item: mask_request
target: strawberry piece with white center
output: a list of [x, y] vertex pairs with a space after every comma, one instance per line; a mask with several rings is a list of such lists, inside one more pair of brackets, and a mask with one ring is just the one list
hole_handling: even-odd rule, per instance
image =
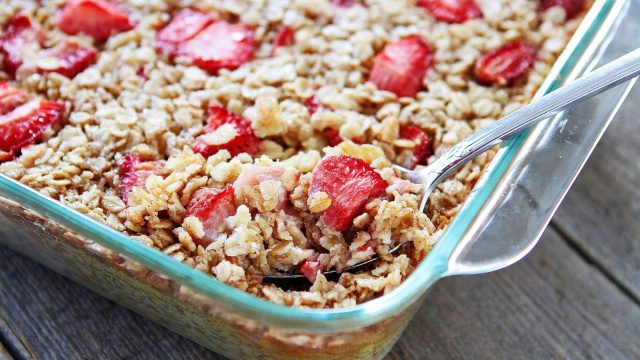
[[416, 145], [411, 149], [403, 150], [411, 153], [407, 156], [401, 152], [399, 158], [403, 160], [399, 165], [409, 169], [413, 169], [418, 165], [427, 165], [428, 159], [432, 155], [431, 140], [418, 126], [412, 125], [405, 125], [400, 128], [399, 135], [401, 139], [411, 140]]
[[36, 69], [38, 73], [49, 73], [53, 72], [58, 73], [69, 78], [73, 78], [95, 62], [98, 53], [95, 49], [83, 46], [71, 41], [65, 41], [50, 49], [44, 50], [39, 53], [39, 64], [46, 64], [45, 67], [40, 66]]
[[482, 55], [476, 63], [475, 72], [476, 79], [481, 82], [496, 85], [505, 85], [526, 74], [536, 61], [536, 50], [531, 46], [522, 40], [516, 40], [488, 53]]
[[99, 42], [105, 41], [113, 34], [133, 29], [136, 25], [127, 12], [114, 2], [107, 0], [70, 0], [64, 4], [59, 16], [58, 23], [60, 29], [67, 34], [74, 35], [82, 33], [90, 36]]
[[193, 216], [198, 218], [201, 222], [203, 226], [205, 234], [203, 238], [199, 239], [195, 239], [196, 244], [206, 247], [217, 238], [219, 234], [223, 231], [226, 218], [235, 214], [237, 208], [235, 204], [234, 191], [234, 187], [228, 187], [224, 189], [202, 188], [195, 192], [190, 200], [186, 210], [186, 216]]
[[58, 122], [62, 119], [65, 106], [63, 102], [40, 100], [34, 100], [16, 108], [7, 114], [0, 116], [0, 162], [13, 159], [19, 150], [28, 145], [35, 143], [50, 126]]
[[198, 10], [190, 8], [186, 8], [177, 12], [168, 24], [157, 33], [156, 40], [156, 45], [159, 50], [166, 55], [170, 56], [174, 56], [180, 44], [194, 37], [203, 29], [213, 22], [213, 19], [207, 14]]
[[9, 75], [14, 76], [18, 68], [22, 65], [26, 58], [35, 58], [35, 54], [41, 47], [44, 40], [44, 36], [39, 26], [33, 23], [27, 15], [21, 14], [16, 14], [8, 23], [5, 27], [3, 33], [0, 37], [0, 51], [3, 56], [4, 69]]
[[422, 7], [432, 15], [439, 21], [449, 23], [461, 23], [471, 19], [482, 17], [482, 12], [475, 2], [475, 0], [418, 0], [417, 5]]
[[255, 43], [253, 30], [241, 24], [234, 24], [223, 21], [217, 21], [205, 28], [192, 38], [180, 45], [175, 55], [187, 58], [195, 65], [211, 73], [216, 73], [221, 69], [227, 69], [232, 70], [249, 61], [253, 58], [256, 45]]
[[138, 155], [132, 154], [125, 154], [121, 162], [119, 168], [119, 175], [120, 179], [119, 194], [120, 198], [126, 203], [128, 202], [129, 195], [134, 187], [144, 187], [147, 179], [153, 174], [158, 175], [161, 173], [162, 164], [158, 161], [143, 161]]
[[341, 231], [350, 227], [354, 218], [363, 212], [364, 206], [372, 199], [384, 195], [388, 183], [367, 163], [361, 159], [343, 155], [338, 156], [330, 156], [323, 159], [317, 164], [313, 172], [309, 190], [309, 198], [319, 192], [325, 192], [331, 200], [331, 205], [320, 214], [320, 221], [333, 230]]
[[[281, 181], [286, 169], [282, 166], [277, 165], [273, 166], [263, 166], [251, 164], [244, 164], [241, 173], [233, 184], [233, 188], [239, 188], [242, 186], [255, 186], [264, 181]], [[282, 209], [285, 207], [287, 200], [287, 190], [281, 185], [278, 195], [278, 202], [277, 209]]]
[[558, 6], [563, 8], [566, 12], [566, 16], [568, 19], [573, 17], [585, 9], [585, 0], [540, 0], [539, 11], [543, 12], [549, 9], [549, 8]]
[[19, 106], [23, 104], [27, 101], [28, 97], [27, 93], [20, 89], [6, 82], [0, 82], [0, 115], [3, 115], [11, 111]]
[[252, 164], [244, 164], [240, 174], [233, 185], [234, 187], [247, 186], [254, 186], [264, 181], [281, 181], [282, 176], [285, 172], [285, 168], [279, 165], [269, 166], [263, 166]]
[[298, 267], [298, 272], [306, 277], [311, 283], [315, 283], [316, 277], [317, 279], [318, 272], [321, 272], [323, 267], [319, 260], [318, 261], [318, 256], [314, 256], [305, 260], [304, 260], [302, 264]]
[[414, 97], [421, 88], [423, 79], [426, 72], [433, 62], [433, 53], [431, 48], [417, 35], [413, 35], [387, 44], [383, 50], [376, 56], [373, 66], [369, 75], [369, 80], [376, 85], [379, 89], [389, 91], [394, 93], [400, 97]]
[[223, 149], [228, 150], [232, 156], [245, 152], [251, 155], [257, 154], [259, 150], [260, 140], [254, 135], [250, 122], [218, 105], [214, 105], [209, 107], [209, 114], [208, 123], [205, 129], [205, 133], [197, 138], [193, 148], [194, 152], [199, 153], [206, 157], [208, 157]]
[[292, 27], [284, 26], [278, 32], [273, 42], [272, 47], [271, 54], [273, 55], [278, 47], [283, 47], [293, 45], [295, 41], [295, 31]]

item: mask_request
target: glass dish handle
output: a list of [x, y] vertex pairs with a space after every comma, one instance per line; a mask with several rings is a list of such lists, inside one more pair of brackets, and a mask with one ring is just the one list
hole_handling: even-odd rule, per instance
[[[448, 261], [447, 274], [471, 274], [488, 272], [500, 269], [512, 264], [524, 257], [538, 241], [558, 206], [565, 195], [631, 88], [637, 79], [633, 80], [619, 87], [608, 91], [599, 98], [554, 119], [547, 129], [534, 129], [546, 133], [542, 141], [537, 144], [528, 159], [514, 165], [523, 170], [519, 176], [509, 177], [519, 171], [511, 171], [506, 174], [500, 186], [500, 197], [493, 199], [485, 211], [489, 212], [489, 222], [470, 230], [453, 251]], [[548, 162], [555, 162], [552, 167]]]
[[[445, 275], [474, 274], [489, 272], [504, 268], [523, 258], [535, 246], [562, 200], [637, 79], [637, 77], [548, 120], [544, 121], [530, 130], [534, 132], [523, 145], [476, 218], [486, 221], [472, 221], [448, 259]], [[594, 54], [590, 63], [582, 65], [583, 72], [610, 61], [634, 49], [633, 39], [626, 36], [611, 37], [601, 48], [593, 50]], [[619, 24], [617, 34], [640, 33], [640, 21], [627, 21]], [[627, 13], [624, 18], [631, 19], [640, 15]], [[580, 73], [573, 73], [566, 80], [575, 79]], [[477, 189], [486, 179], [482, 178], [473, 190]]]

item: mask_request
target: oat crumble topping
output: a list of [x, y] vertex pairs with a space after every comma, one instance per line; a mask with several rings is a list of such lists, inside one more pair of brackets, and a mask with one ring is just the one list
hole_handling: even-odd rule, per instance
[[[436, 189], [424, 214], [418, 212], [420, 186], [398, 177], [391, 165], [410, 167], [427, 165], [460, 140], [529, 102], [580, 21], [585, 1], [473, 0], [357, 0], [163, 1], [52, 0], [43, 2], [9, 0], [0, 9], [2, 67], [0, 80], [0, 172], [132, 237], [224, 282], [275, 303], [298, 307], [349, 307], [390, 292], [402, 282], [430, 250], [466, 198], [494, 152], [484, 153]], [[282, 271], [303, 273], [310, 281], [307, 289], [286, 289], [262, 281], [263, 276]], [[322, 270], [340, 270], [376, 255], [382, 258], [372, 269], [327, 280]], [[411, 243], [400, 254], [390, 255], [389, 250], [404, 240]]]

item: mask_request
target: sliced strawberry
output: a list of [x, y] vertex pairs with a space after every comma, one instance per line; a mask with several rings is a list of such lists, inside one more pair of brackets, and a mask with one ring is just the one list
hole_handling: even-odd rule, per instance
[[20, 89], [6, 82], [0, 82], [0, 115], [3, 115], [11, 111], [19, 106], [23, 104], [27, 101], [28, 97], [27, 93]]
[[4, 68], [7, 73], [13, 76], [24, 61], [24, 56], [30, 53], [33, 55], [40, 49], [44, 39], [44, 35], [38, 25], [33, 23], [27, 15], [21, 14], [16, 14], [5, 27], [3, 33], [0, 37], [0, 51], [3, 56]]
[[272, 55], [274, 54], [276, 49], [280, 47], [289, 46], [294, 44], [295, 40], [295, 31], [292, 27], [284, 26], [278, 32], [273, 42], [271, 51]]
[[564, 8], [567, 18], [571, 18], [581, 12], [585, 9], [585, 0], [541, 0], [539, 7], [539, 10], [543, 12], [547, 10], [552, 7], [558, 6]]
[[310, 96], [312, 97], [307, 98], [304, 103], [310, 115], [313, 115], [320, 107], [320, 103], [319, 105], [317, 98], [314, 96]]
[[368, 242], [361, 246], [356, 250], [359, 252], [363, 252], [367, 253], [368, 256], [372, 256], [375, 252], [373, 249], [373, 245], [371, 241], [368, 241]]
[[72, 35], [83, 33], [92, 37], [99, 42], [107, 40], [112, 34], [130, 30], [134, 28], [136, 24], [129, 16], [129, 14], [114, 2], [106, 0], [69, 0], [63, 7], [59, 17], [58, 24], [61, 30], [66, 33]]
[[365, 261], [370, 259], [375, 255], [374, 244], [371, 240], [369, 241], [368, 241], [363, 245], [357, 248], [357, 253], [358, 251], [357, 258], [361, 261]]
[[432, 50], [418, 35], [413, 35], [388, 44], [385, 47], [376, 57], [371, 71], [369, 75], [369, 81], [373, 82], [379, 89], [393, 92], [400, 97], [414, 97], [421, 87], [423, 78], [427, 70], [431, 65], [433, 61], [433, 55]]
[[45, 130], [62, 119], [64, 111], [64, 103], [55, 101], [34, 100], [16, 108], [7, 114], [0, 116], [0, 161], [11, 160], [20, 149], [35, 142], [40, 139]]
[[336, 146], [342, 142], [343, 138], [339, 136], [339, 131], [333, 128], [326, 128], [323, 130], [323, 134], [327, 139], [329, 146]]
[[223, 231], [226, 218], [235, 214], [236, 210], [233, 187], [228, 187], [224, 189], [202, 188], [195, 192], [189, 202], [186, 212], [186, 216], [193, 216], [198, 218], [203, 225], [205, 236], [201, 239], [196, 239], [195, 242], [199, 245], [205, 247], [215, 240], [218, 235]]
[[[339, 135], [339, 131], [333, 128], [326, 128], [323, 130], [323, 134], [326, 138], [329, 146], [336, 146], [345, 140]], [[353, 143], [359, 144], [363, 144], [366, 142], [359, 138], [355, 138], [355, 137], [350, 139]]]
[[157, 33], [156, 40], [156, 45], [159, 50], [166, 55], [172, 56], [175, 55], [179, 45], [195, 36], [206, 27], [213, 22], [213, 19], [207, 14], [198, 10], [190, 8], [185, 8], [176, 13], [168, 24]]
[[143, 82], [149, 80], [149, 78], [146, 74], [145, 71], [144, 66], [141, 66], [137, 69], [136, 74]]
[[490, 83], [496, 85], [504, 85], [525, 74], [534, 65], [536, 58], [536, 50], [531, 46], [522, 40], [516, 40], [497, 49], [482, 55], [478, 60], [475, 67], [475, 74], [478, 81], [485, 83]]
[[121, 161], [119, 168], [120, 183], [119, 190], [119, 196], [125, 203], [128, 202], [129, 195], [134, 187], [144, 187], [146, 181], [148, 177], [154, 174], [158, 175], [160, 173], [162, 165], [159, 161], [142, 161], [138, 155], [132, 154], [126, 154]]
[[92, 48], [82, 46], [74, 42], [66, 41], [55, 46], [54, 48], [45, 50], [39, 53], [39, 58], [51, 58], [57, 65], [56, 67], [40, 68], [37, 69], [38, 73], [47, 73], [54, 72], [65, 76], [69, 78], [73, 78], [95, 62], [97, 55], [97, 51]]
[[317, 256], [310, 258], [303, 261], [298, 270], [300, 274], [304, 275], [311, 283], [314, 283], [317, 277], [318, 273], [322, 271], [322, 264], [317, 260]]
[[474, 0], [418, 0], [417, 5], [422, 7], [432, 15], [439, 21], [450, 23], [461, 23], [474, 18], [478, 18], [482, 16], [481, 11]]
[[313, 172], [309, 190], [309, 198], [318, 192], [325, 192], [332, 201], [331, 205], [321, 213], [320, 220], [327, 226], [335, 230], [340, 231], [347, 229], [351, 224], [354, 218], [362, 212], [365, 205], [370, 199], [384, 195], [387, 183], [369, 164], [360, 159], [344, 155], [326, 157], [318, 163]]
[[[205, 134], [198, 137], [193, 148], [194, 152], [199, 153], [206, 157], [208, 157], [223, 149], [228, 150], [232, 156], [245, 152], [251, 155], [257, 154], [259, 150], [260, 141], [254, 134], [249, 121], [231, 112], [220, 106], [214, 105], [209, 108], [209, 113], [208, 123], [205, 129]], [[217, 130], [224, 125], [230, 125], [236, 135], [230, 140], [223, 143], [214, 143], [208, 141], [210, 134]]]
[[[242, 186], [255, 186], [264, 181], [282, 181], [282, 177], [286, 170], [284, 166], [277, 165], [271, 166], [263, 166], [251, 164], [244, 164], [241, 173], [233, 184], [233, 188], [239, 188]], [[288, 197], [287, 196], [287, 191], [282, 185], [278, 194], [278, 202], [277, 209], [283, 209], [286, 205]]]
[[418, 126], [410, 125], [405, 125], [400, 128], [399, 134], [401, 139], [405, 139], [413, 141], [415, 145], [413, 149], [406, 149], [411, 152], [411, 156], [407, 156], [401, 165], [409, 169], [413, 169], [418, 165], [426, 165], [429, 158], [432, 154], [431, 140]]
[[182, 56], [191, 60], [197, 66], [211, 73], [215, 73], [221, 69], [234, 69], [251, 60], [253, 56], [255, 49], [254, 31], [241, 24], [233, 24], [223, 21], [216, 21], [201, 31], [195, 36], [189, 40], [181, 44], [176, 52], [178, 56]]

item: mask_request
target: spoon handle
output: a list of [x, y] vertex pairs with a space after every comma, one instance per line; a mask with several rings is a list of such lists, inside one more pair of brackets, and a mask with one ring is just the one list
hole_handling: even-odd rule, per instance
[[631, 52], [538, 99], [506, 116], [490, 126], [482, 129], [458, 143], [428, 167], [418, 171], [411, 177], [419, 181], [427, 186], [424, 204], [429, 194], [441, 180], [446, 178], [463, 165], [470, 160], [498, 144], [508, 137], [545, 119], [549, 118], [570, 107], [620, 84], [640, 75], [640, 48]]

